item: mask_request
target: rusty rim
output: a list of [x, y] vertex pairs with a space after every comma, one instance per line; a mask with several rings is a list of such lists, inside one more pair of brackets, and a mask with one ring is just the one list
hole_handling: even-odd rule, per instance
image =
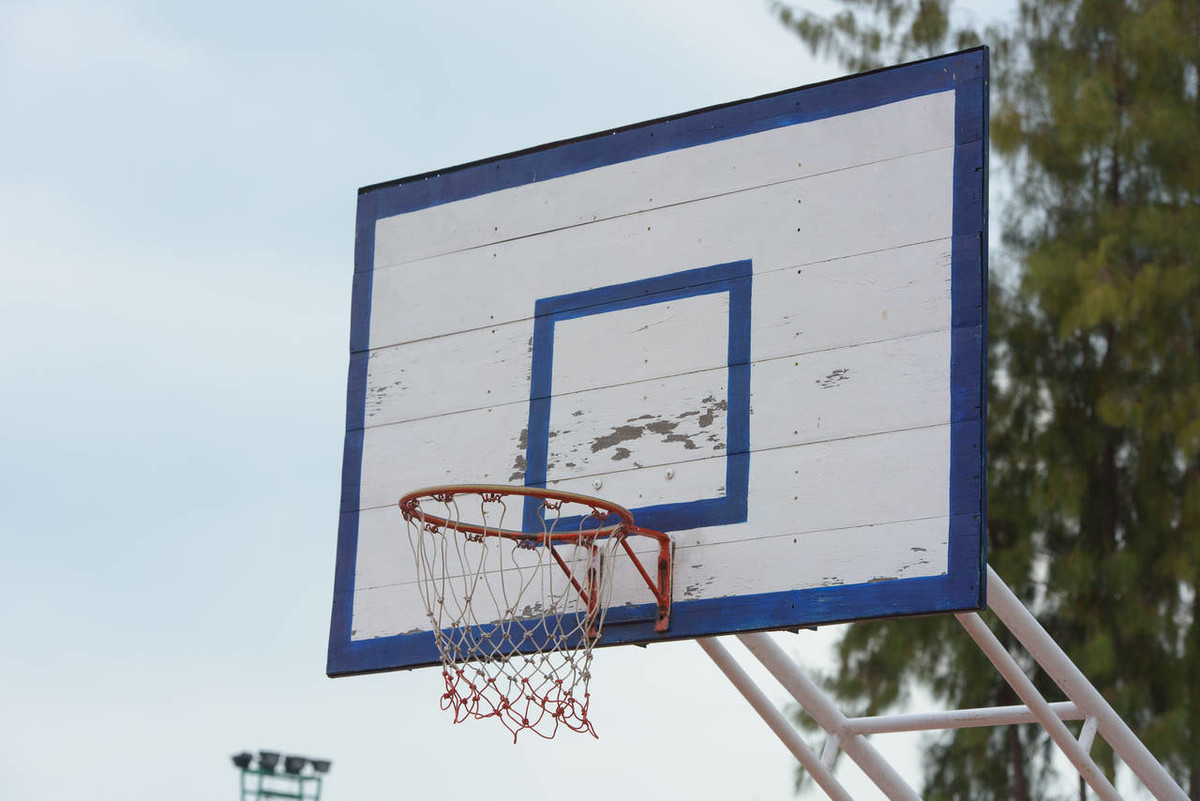
[[[428, 486], [402, 496], [398, 505], [406, 521], [420, 520], [424, 525], [481, 535], [503, 537], [512, 539], [545, 541], [548, 537], [555, 542], [574, 541], [582, 537], [592, 538], [612, 536], [637, 529], [631, 512], [624, 507], [606, 500], [577, 493], [543, 488], [479, 484]], [[428, 500], [443, 504], [454, 503], [457, 497], [476, 494], [485, 502], [496, 502], [512, 496], [540, 498], [544, 510], [559, 511], [565, 502], [591, 509], [590, 516], [602, 524], [615, 516], [616, 522], [608, 525], [557, 532], [553, 531], [555, 521], [547, 521], [547, 531], [531, 532], [472, 524], [430, 513], [422, 508], [422, 501]]]

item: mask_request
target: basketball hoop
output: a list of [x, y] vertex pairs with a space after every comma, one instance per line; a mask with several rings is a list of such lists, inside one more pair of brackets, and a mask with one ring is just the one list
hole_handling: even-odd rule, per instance
[[[516, 736], [525, 729], [550, 739], [561, 726], [596, 736], [588, 715], [591, 648], [600, 640], [611, 593], [616, 556], [623, 550], [648, 588], [657, 607], [655, 631], [667, 631], [670, 617], [672, 541], [666, 534], [638, 527], [628, 509], [606, 501], [573, 493], [538, 488], [485, 485], [454, 485], [427, 488], [405, 495], [399, 503], [417, 564], [419, 589], [441, 658], [445, 686], [441, 707], [452, 710], [458, 723], [469, 718], [497, 717]], [[650, 537], [659, 544], [653, 579], [629, 543], [631, 535]], [[506, 519], [533, 521], [532, 532], [506, 527]]]

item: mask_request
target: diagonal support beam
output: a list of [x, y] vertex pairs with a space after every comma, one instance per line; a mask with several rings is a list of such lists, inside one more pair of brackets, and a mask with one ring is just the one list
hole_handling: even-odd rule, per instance
[[1135, 734], [989, 565], [987, 591], [988, 605], [1051, 679], [1089, 716], [1097, 719], [1099, 733], [1124, 763], [1159, 801], [1188, 801], [1188, 797]]
[[1103, 801], [1122, 801], [1119, 793], [1053, 710], [1015, 660], [991, 630], [983, 622], [977, 613], [956, 614], [960, 623], [1042, 725], [1081, 776]]
[[892, 801], [920, 801], [920, 797], [903, 779], [883, 756], [862, 736], [851, 732], [848, 719], [827, 695], [808, 677], [770, 636], [764, 633], [738, 634], [739, 639], [813, 718], [822, 727], [831, 734], [838, 736], [840, 747]]
[[747, 700], [821, 788], [835, 801], [853, 801], [852, 797], [834, 775], [830, 767], [823, 763], [804, 742], [789, 720], [774, 705], [721, 644], [713, 638], [700, 638], [697, 642]]
[[[1190, 801], [1185, 793], [1022, 603], [989, 566], [987, 591], [989, 607], [1070, 700], [1051, 703], [1047, 701], [989, 627], [974, 613], [957, 613], [956, 618], [1026, 705], [848, 719], [821, 688], [765, 633], [738, 634], [738, 638], [827, 733], [825, 754], [820, 759], [803, 742], [789, 721], [768, 699], [715, 639], [700, 639], [701, 645], [830, 797], [841, 801], [849, 797], [831, 770], [837, 752], [843, 749], [891, 800], [916, 801], [920, 798], [863, 735], [892, 732], [1040, 723], [1090, 787], [1103, 801], [1121, 801], [1116, 789], [1088, 754], [1097, 732], [1158, 801]], [[1063, 724], [1064, 720], [1086, 720], [1077, 740]]]

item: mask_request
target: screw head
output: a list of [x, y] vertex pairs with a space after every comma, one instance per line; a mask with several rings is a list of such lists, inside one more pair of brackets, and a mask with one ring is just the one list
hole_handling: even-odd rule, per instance
[[602, 489], [603, 483], [602, 479], [597, 478], [592, 480], [592, 489], [597, 490]]
[[674, 478], [675, 472], [674, 468], [667, 468], [665, 472], [665, 479], [670, 480]]

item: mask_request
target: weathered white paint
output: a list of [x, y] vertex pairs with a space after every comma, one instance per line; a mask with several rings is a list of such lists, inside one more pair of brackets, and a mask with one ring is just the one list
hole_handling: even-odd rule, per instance
[[650, 380], [722, 366], [727, 361], [728, 327], [719, 324], [729, 315], [729, 296], [722, 292], [687, 297], [559, 321], [555, 326], [553, 383], [554, 395], [565, 395], [595, 388]]
[[[674, 597], [677, 601], [886, 580], [871, 570], [886, 559], [889, 564], [888, 578], [903, 578], [943, 573], [947, 553], [945, 521], [932, 518], [873, 526], [800, 533], [756, 540], [717, 543], [707, 547], [688, 546], [677, 549], [674, 570]], [[364, 602], [363, 612], [355, 616], [356, 638], [388, 636], [423, 626], [423, 615], [414, 576], [402, 583], [378, 583], [380, 571], [363, 565], [358, 575], [359, 599]], [[614, 560], [613, 606], [650, 603], [648, 591], [626, 558]], [[393, 520], [379, 538], [380, 559], [393, 562], [398, 570], [414, 558], [402, 526]], [[732, 570], [736, 564], [754, 564], [755, 570]], [[643, 545], [640, 549], [649, 565], [651, 555]], [[496, 573], [498, 558], [493, 555], [491, 572]]]
[[[712, 496], [724, 486], [724, 454], [717, 446], [725, 420], [724, 410], [710, 399], [724, 398], [726, 372], [723, 368], [570, 394], [552, 402], [551, 480], [605, 476], [647, 467], [631, 481], [640, 482], [636, 505]], [[752, 448], [757, 451], [935, 425], [948, 420], [949, 339], [943, 331], [757, 362], [752, 369]], [[394, 505], [400, 494], [396, 487], [416, 488], [433, 484], [478, 481], [522, 483], [528, 420], [528, 401], [524, 401], [367, 429], [365, 440], [361, 509]], [[636, 440], [619, 438], [594, 451], [591, 446], [612, 436], [618, 427], [640, 428], [643, 434]], [[630, 449], [629, 458], [612, 458], [621, 447]], [[664, 468], [675, 465], [675, 477], [667, 482]], [[696, 447], [689, 450], [677, 437], [688, 436]], [[619, 487], [606, 479], [605, 495]], [[699, 467], [683, 465], [703, 460], [710, 463]]]
[[519, 187], [386, 219], [380, 223], [375, 266], [379, 269], [450, 252], [477, 247], [767, 185], [782, 180], [808, 177], [953, 145], [953, 126], [944, 124], [953, 114], [953, 92], [941, 92], [820, 121], [815, 124], [785, 126], [748, 137], [742, 137], [599, 168], [582, 174]]
[[[944, 425], [757, 452], [751, 463], [750, 502], [754, 514], [746, 523], [716, 528], [695, 529], [676, 533], [676, 599], [744, 594], [753, 585], [763, 586], [760, 592], [828, 585], [872, 580], [891, 575], [933, 575], [944, 572], [948, 502], [944, 488], [948, 471], [948, 429]], [[393, 586], [414, 582], [416, 574], [398, 510], [394, 505], [361, 512], [358, 546], [374, 558], [358, 562], [358, 588]], [[689, 481], [691, 467], [683, 465], [669, 483], [648, 468], [605, 476], [604, 497], [627, 506], [641, 505], [652, 491], [676, 480]], [[592, 493], [587, 478], [556, 483], [556, 488]], [[646, 591], [634, 581], [632, 603]], [[801, 546], [806, 556], [798, 561], [796, 546]]]
[[[934, 426], [786, 448], [755, 450], [750, 465], [750, 516], [746, 524], [679, 531], [673, 535], [678, 546], [746, 538], [766, 537], [777, 534], [841, 528], [948, 515], [948, 510], [949, 426]], [[649, 467], [607, 474], [604, 478], [603, 495], [616, 503], [632, 507], [659, 502], [663, 496], [690, 498], [699, 493], [675, 487], [692, 481], [693, 463], [681, 463], [675, 467], [675, 477], [667, 481], [660, 467]], [[575, 492], [588, 492], [592, 480], [587, 477], [553, 482], [554, 488]]]
[[[371, 344], [378, 347], [526, 318], [532, 314], [528, 296], [546, 297], [712, 265], [753, 258], [756, 273], [948, 238], [951, 233], [951, 199], [948, 190], [955, 149], [947, 148], [622, 217], [431, 258], [374, 272], [372, 295]], [[463, 289], [488, 302], [481, 309], [463, 299]], [[945, 176], [946, 186], [932, 184], [930, 176]]]
[[[632, 161], [380, 220], [377, 224], [352, 638], [382, 637], [425, 627], [412, 556], [396, 501], [407, 490], [439, 483], [523, 483], [528, 435], [535, 300], [736, 261], [752, 262], [749, 519], [744, 523], [676, 532], [675, 601], [682, 601], [941, 574], [946, 571], [949, 504], [950, 249], [954, 98], [944, 92], [851, 114]], [[551, 484], [635, 507], [723, 496], [726, 472], [729, 294], [716, 292], [560, 320], [555, 325], [548, 479]], [[647, 604], [648, 592], [629, 565], [616, 560], [613, 595], [617, 604]]]
[[[752, 334], [754, 360], [819, 352], [946, 329], [950, 318], [949, 239], [760, 273], [754, 273]], [[533, 320], [527, 319], [371, 350], [367, 423], [373, 426], [528, 400]], [[642, 361], [610, 357], [613, 342], [577, 337], [573, 353], [570, 339], [556, 343], [554, 386], [564, 393], [602, 387], [644, 378], [665, 377], [682, 372], [721, 367], [727, 358], [722, 345], [728, 329], [705, 322], [701, 330], [682, 335], [629, 326], [610, 332], [609, 340], [636, 340], [655, 369], [646, 372]], [[728, 295], [690, 297], [677, 306], [718, 302], [711, 319], [721, 319]], [[557, 326], [569, 336], [590, 321], [586, 317]], [[648, 325], [661, 310], [657, 304], [642, 308]], [[615, 315], [598, 315], [598, 322]], [[622, 318], [637, 323], [639, 316]]]
[[529, 400], [530, 350], [533, 334], [532, 318], [509, 323], [370, 351], [368, 389], [365, 411], [367, 426], [375, 426]]
[[573, 477], [589, 477], [638, 467], [713, 462], [712, 456], [721, 456], [706, 472], [711, 476], [704, 491], [691, 499], [715, 496], [724, 482], [724, 451], [727, 438], [725, 400], [726, 396], [726, 370], [710, 370], [596, 390], [554, 399], [551, 415], [547, 480], [553, 483]]
[[398, 424], [368, 428], [364, 439], [360, 508], [393, 507], [404, 492], [435, 484], [458, 483], [520, 483], [509, 480], [515, 470], [524, 468], [514, 460], [525, 457], [524, 437], [528, 424], [528, 406], [527, 402], [480, 409], [460, 414], [442, 415]]

